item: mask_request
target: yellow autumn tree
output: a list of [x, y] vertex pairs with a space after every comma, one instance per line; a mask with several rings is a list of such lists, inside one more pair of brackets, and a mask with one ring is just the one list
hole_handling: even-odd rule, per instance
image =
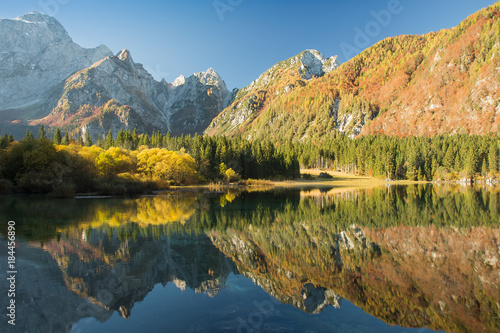
[[107, 150], [102, 152], [96, 159], [96, 164], [99, 170], [102, 175], [117, 175], [122, 173], [131, 172], [134, 168], [134, 166], [131, 158], [127, 151], [116, 147], [112, 147]]
[[182, 152], [174, 152], [163, 149], [156, 148], [152, 149], [146, 149], [140, 152], [137, 156], [137, 171], [143, 174], [153, 180], [158, 180], [171, 181], [177, 185], [186, 184], [193, 184], [198, 182], [198, 175], [196, 169], [196, 161], [190, 156]]

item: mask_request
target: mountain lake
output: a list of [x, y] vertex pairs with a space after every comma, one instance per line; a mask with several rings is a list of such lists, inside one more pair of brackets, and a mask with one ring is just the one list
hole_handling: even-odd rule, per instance
[[12, 286], [8, 266], [8, 224], [2, 223], [0, 243], [2, 308], [5, 314], [11, 301], [15, 301], [15, 327], [4, 314], [0, 324], [0, 332], [399, 332], [500, 332], [500, 187], [416, 185], [395, 185], [371, 188], [307, 188], [231, 190], [227, 192], [175, 192], [135, 198], [82, 198], [59, 200], [28, 196], [7, 196], [0, 200], [1, 221], [15, 221], [15, 295], [5, 297]]

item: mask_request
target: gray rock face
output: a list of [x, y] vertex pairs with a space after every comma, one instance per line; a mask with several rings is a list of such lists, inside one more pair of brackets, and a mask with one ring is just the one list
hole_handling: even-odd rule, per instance
[[315, 50], [307, 50], [302, 53], [300, 71], [301, 69], [301, 75], [304, 80], [309, 80], [315, 77], [320, 77], [330, 72], [339, 66], [340, 64], [337, 56], [326, 59], [319, 51]]
[[[232, 101], [234, 95], [230, 93], [221, 77], [212, 69], [187, 77], [181, 77], [171, 84], [164, 81], [158, 82], [139, 64], [134, 62], [128, 50], [122, 50], [115, 57], [105, 45], [91, 50], [83, 48], [74, 43], [62, 25], [52, 17], [33, 12], [17, 18], [0, 20], [0, 121], [21, 120], [32, 125], [44, 124], [48, 127], [68, 128], [81, 135], [89, 131], [94, 139], [99, 135], [106, 135], [110, 129], [115, 136], [120, 128], [131, 129], [136, 127], [139, 132], [150, 132], [154, 130], [176, 134], [187, 134], [202, 133], [213, 119]], [[110, 101], [118, 107], [111, 112], [102, 112]]]
[[228, 90], [225, 83], [212, 67], [205, 72], [196, 73], [188, 78], [182, 76], [176, 79], [173, 84], [168, 85], [168, 93], [164, 105], [160, 105], [163, 112], [168, 118], [170, 132], [174, 134], [188, 133], [192, 134], [197, 133], [202, 133], [208, 126], [212, 120], [226, 107], [231, 103], [234, 97]]
[[[67, 288], [65, 284], [64, 277], [54, 259], [45, 250], [22, 246], [16, 249], [18, 258], [17, 263], [18, 270], [23, 273], [16, 276], [17, 289], [16, 294], [16, 326], [9, 325], [5, 319], [0, 322], [0, 331], [8, 333], [21, 332], [40, 332], [53, 333], [70, 332], [74, 324], [86, 317], [93, 317], [102, 322], [110, 318], [114, 312], [91, 302], [86, 298], [82, 298]], [[0, 287], [2, 291], [8, 290], [7, 272], [3, 271], [0, 275]], [[7, 244], [0, 239], [0, 246], [5, 249]], [[0, 260], [7, 260], [7, 256], [0, 254]], [[7, 302], [2, 302], [2, 306], [7, 306]], [[2, 300], [8, 300], [6, 296]]]
[[12, 19], [0, 19], [0, 110], [15, 108], [40, 101], [46, 91], [75, 72], [86, 67], [103, 58], [112, 54], [108, 48], [102, 45], [94, 49], [85, 49], [74, 43], [60, 23], [52, 17], [34, 12]]
[[141, 65], [134, 62], [128, 50], [122, 50], [118, 55], [107, 57], [97, 62], [90, 67], [77, 72], [66, 80], [64, 85], [55, 91], [46, 107], [48, 112], [52, 111], [46, 119], [58, 118], [59, 113], [69, 115], [81, 112], [81, 106], [87, 106], [98, 107], [107, 104], [110, 100], [114, 100], [121, 106], [130, 106], [125, 112], [96, 114], [88, 121], [84, 121], [79, 128], [83, 136], [88, 130], [93, 138], [107, 134], [110, 129], [115, 136], [121, 128], [128, 129], [136, 128], [140, 132], [150, 132], [154, 130], [158, 130], [164, 133], [169, 132], [176, 135], [202, 133], [214, 117], [218, 115], [229, 102], [231, 96], [220, 76], [212, 68], [205, 72], [197, 73], [187, 78], [182, 76], [175, 80], [172, 84], [156, 81]]

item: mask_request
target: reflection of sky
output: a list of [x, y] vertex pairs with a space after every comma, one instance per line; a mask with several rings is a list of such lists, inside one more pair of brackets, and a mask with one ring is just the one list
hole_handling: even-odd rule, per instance
[[309, 315], [289, 305], [282, 304], [278, 302], [250, 280], [240, 275], [230, 274], [225, 287], [216, 297], [211, 298], [203, 294], [197, 294], [189, 289], [182, 291], [172, 284], [165, 286], [157, 285], [144, 301], [136, 304], [129, 319], [124, 319], [116, 312], [111, 319], [102, 324], [94, 319], [84, 319], [74, 325], [72, 332], [223, 332], [252, 332], [304, 332], [308, 331], [317, 332], [334, 332], [340, 330], [348, 332], [428, 332], [424, 329], [403, 329], [399, 327], [390, 326], [375, 318], [365, 313], [348, 301], [343, 300], [340, 310], [330, 307], [318, 315]]
[[[345, 1], [317, 0], [309, 1], [287, 0], [268, 1], [258, 0], [211, 0], [169, 1], [151, 0], [136, 1], [114, 0], [105, 1], [93, 0], [23, 0], [23, 1], [2, 1], [1, 18], [13, 18], [31, 11], [47, 12], [54, 15], [66, 28], [75, 42], [85, 47], [95, 47], [104, 43], [116, 53], [125, 48], [130, 49], [134, 60], [143, 64], [158, 80], [163, 77], [170, 83], [181, 74], [188, 76], [212, 67], [225, 79], [229, 89], [244, 87], [277, 62], [291, 57], [306, 49], [317, 49], [326, 56], [339, 55], [341, 63], [347, 60], [340, 48], [342, 43], [352, 44], [356, 36], [355, 27], [363, 29], [374, 19], [369, 12], [385, 10], [390, 0], [367, 0]], [[367, 47], [386, 37], [404, 34], [421, 34], [455, 26], [471, 14], [496, 2], [492, 0], [459, 1], [447, 0], [400, 0], [403, 11], [397, 15], [368, 42]], [[223, 5], [218, 13], [214, 4]]]

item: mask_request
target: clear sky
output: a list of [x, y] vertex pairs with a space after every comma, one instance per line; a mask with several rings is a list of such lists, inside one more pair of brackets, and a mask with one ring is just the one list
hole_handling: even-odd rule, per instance
[[181, 1], [161, 0], [0, 0], [0, 18], [13, 18], [33, 10], [52, 15], [61, 22], [75, 42], [85, 47], [95, 47], [104, 43], [115, 53], [125, 48], [129, 49], [135, 61], [141, 63], [158, 79], [164, 78], [171, 83], [179, 74], [188, 75], [213, 67], [227, 83], [229, 89], [244, 87], [277, 62], [291, 57], [306, 49], [317, 49], [326, 56], [339, 55], [340, 62], [344, 62], [361, 50], [387, 37], [403, 34], [420, 34], [453, 27], [478, 10], [493, 4], [494, 0], [355, 0], [348, 1], [322, 0], [297, 1], [293, 0], [185, 0]]

